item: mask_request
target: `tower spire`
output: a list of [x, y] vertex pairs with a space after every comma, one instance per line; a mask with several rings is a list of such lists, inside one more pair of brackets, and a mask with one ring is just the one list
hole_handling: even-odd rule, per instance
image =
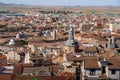
[[72, 26], [70, 26], [69, 31], [69, 39], [65, 42], [65, 46], [75, 46], [75, 42], [76, 43], [74, 39], [74, 27]]
[[69, 33], [69, 40], [74, 40], [74, 30], [73, 26], [70, 26]]

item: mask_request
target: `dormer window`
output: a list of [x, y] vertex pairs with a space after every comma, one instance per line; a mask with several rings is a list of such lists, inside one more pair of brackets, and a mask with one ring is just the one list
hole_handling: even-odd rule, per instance
[[94, 69], [90, 69], [90, 75], [95, 75], [96, 74], [96, 70]]
[[114, 74], [112, 75], [116, 74], [116, 70], [111, 70], [111, 74]]

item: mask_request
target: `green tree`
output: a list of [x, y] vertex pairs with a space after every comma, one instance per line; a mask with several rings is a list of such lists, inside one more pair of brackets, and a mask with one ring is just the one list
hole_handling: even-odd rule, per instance
[[38, 78], [33, 78], [33, 80], [41, 80]]

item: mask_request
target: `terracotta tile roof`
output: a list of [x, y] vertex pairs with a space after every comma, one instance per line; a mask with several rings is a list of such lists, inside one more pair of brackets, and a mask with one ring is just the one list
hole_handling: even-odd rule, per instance
[[12, 77], [12, 75], [10, 74], [0, 74], [0, 80], [13, 80]]
[[33, 67], [34, 65], [35, 64], [26, 63], [28, 64], [24, 63], [19, 63], [15, 64], [14, 68], [13, 73], [17, 74], [21, 74], [23, 70], [24, 67]]
[[89, 38], [101, 41], [106, 41], [106, 39], [101, 36], [101, 33], [95, 33], [90, 32], [86, 33], [83, 33], [78, 35], [78, 34], [74, 37], [79, 37], [80, 36], [82, 38]]
[[76, 57], [72, 54], [67, 54], [67, 60], [70, 61], [82, 61], [86, 59], [91, 59], [94, 58], [92, 59], [97, 58], [98, 60], [98, 57], [90, 57], [84, 56]]
[[85, 59], [84, 62], [84, 67], [87, 68], [100, 68], [100, 67], [98, 63], [98, 59], [96, 58], [92, 58], [88, 59]]
[[72, 77], [73, 75], [73, 73], [68, 72], [64, 72], [63, 71], [62, 76]]
[[86, 47], [82, 50], [87, 51], [95, 51], [96, 53], [97, 49], [94, 45], [94, 47]]
[[4, 66], [8, 66], [8, 64], [6, 63], [2, 63], [4, 64], [0, 64], [0, 67]]
[[15, 64], [14, 68], [13, 73], [17, 74], [21, 74], [22, 72], [23, 67], [22, 66], [21, 64]]
[[0, 42], [3, 43], [7, 42], [9, 40], [5, 39], [1, 39]]
[[110, 58], [112, 59], [107, 59], [108, 62], [112, 64], [107, 67], [110, 69], [120, 69], [120, 58]]
[[2, 59], [7, 58], [5, 55], [0, 55], [0, 59]]
[[70, 54], [67, 55], [67, 60], [70, 61], [79, 61], [84, 60], [84, 57], [83, 56], [79, 57], [75, 57], [74, 55]]
[[92, 38], [98, 40], [100, 39], [100, 36], [98, 34], [90, 33], [85, 33], [80, 36], [83, 38]]
[[49, 71], [48, 67], [24, 67], [23, 70], [23, 75], [24, 73], [27, 74], [37, 72], [41, 72], [39, 71], [44, 72]]
[[31, 63], [22, 63], [20, 64], [24, 67], [33, 67], [35, 65]]
[[34, 80], [36, 78], [42, 80], [53, 80], [51, 79], [56, 80], [68, 80], [69, 78], [65, 76], [52, 76], [54, 77], [50, 76], [35, 76], [23, 75], [16, 75], [15, 78], [17, 80]]
[[120, 38], [120, 34], [116, 33], [118, 34], [113, 34], [111, 35], [117, 38]]
[[58, 72], [60, 66], [53, 66], [53, 70], [52, 71], [52, 66], [49, 66], [49, 71], [52, 72], [53, 71], [54, 72]]
[[[99, 49], [100, 54], [97, 56], [102, 56], [106, 58], [110, 57], [114, 57], [115, 55], [115, 54], [114, 50], [106, 48], [102, 49]], [[102, 51], [104, 52], [101, 52]]]
[[[55, 76], [54, 75], [53, 80], [68, 80], [70, 78], [63, 76]], [[43, 79], [46, 80], [51, 80], [53, 78], [50, 76], [43, 76]], [[39, 78], [42, 79], [42, 77]]]

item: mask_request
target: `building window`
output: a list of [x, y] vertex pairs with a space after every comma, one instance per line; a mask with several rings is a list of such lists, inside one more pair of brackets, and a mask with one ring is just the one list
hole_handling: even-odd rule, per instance
[[116, 70], [111, 70], [111, 74], [116, 74]]
[[94, 52], [90, 52], [90, 56], [94, 56]]
[[108, 46], [108, 44], [106, 44], [106, 49]]
[[102, 74], [105, 74], [106, 72], [106, 66], [102, 66]]
[[90, 54], [87, 52], [85, 52], [85, 56], [88, 56]]
[[96, 71], [95, 69], [90, 69], [90, 75], [95, 75]]

